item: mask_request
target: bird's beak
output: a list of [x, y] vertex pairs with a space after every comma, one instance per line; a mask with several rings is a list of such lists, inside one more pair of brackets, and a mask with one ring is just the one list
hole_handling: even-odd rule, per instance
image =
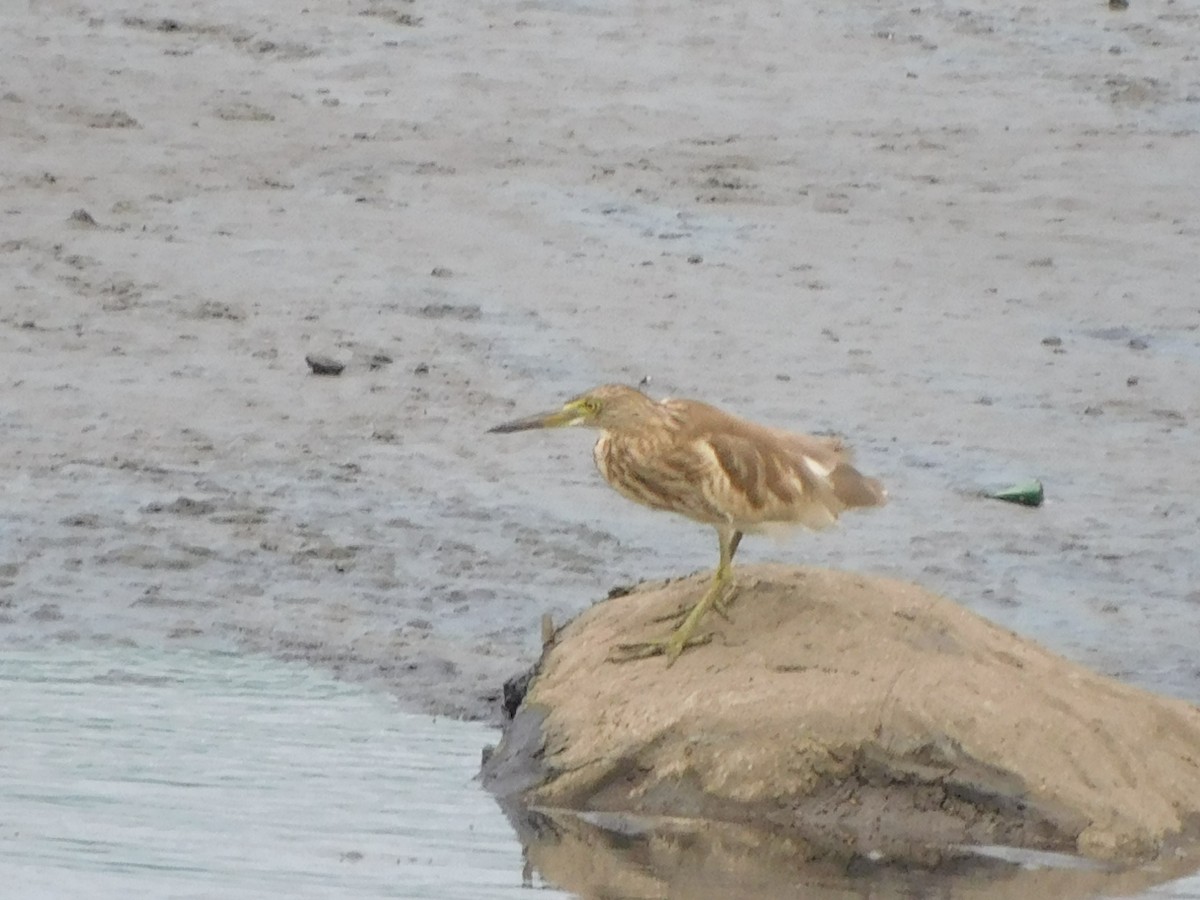
[[487, 433], [508, 433], [534, 429], [564, 427], [577, 424], [583, 420], [584, 416], [582, 408], [577, 403], [568, 403], [560, 409], [552, 412], [542, 413], [501, 424], [489, 429]]

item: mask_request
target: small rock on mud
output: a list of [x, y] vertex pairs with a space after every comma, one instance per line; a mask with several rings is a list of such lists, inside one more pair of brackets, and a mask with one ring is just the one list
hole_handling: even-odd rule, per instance
[[329, 356], [318, 354], [309, 354], [304, 358], [314, 375], [333, 376], [340, 375], [345, 368], [345, 364]]

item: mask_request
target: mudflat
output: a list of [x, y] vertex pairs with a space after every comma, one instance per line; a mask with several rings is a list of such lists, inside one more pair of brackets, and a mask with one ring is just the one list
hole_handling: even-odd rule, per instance
[[[650, 394], [696, 397], [776, 427], [844, 433], [893, 496], [888, 508], [784, 545], [747, 539], [738, 561], [802, 562], [913, 580], [1096, 670], [1197, 702], [1200, 319], [1197, 278], [1200, 87], [1194, 57], [1200, 14], [1182, 4], [1008, 6], [989, 10], [878, 1], [860, 4], [556, 2], [447, 4], [388, 2], [286, 4], [199, 0], [165, 16], [159, 5], [19, 0], [0, 30], [0, 578], [0, 643], [59, 641], [243, 647], [306, 661], [395, 692], [413, 708], [469, 717], [495, 717], [500, 682], [537, 656], [541, 613], [563, 622], [617, 585], [696, 572], [716, 557], [708, 530], [631, 506], [599, 482], [583, 434], [489, 441], [485, 428], [606, 381], [647, 382]], [[980, 499], [979, 491], [1032, 477], [1044, 480], [1047, 503], [1035, 511]], [[313, 375], [306, 356], [344, 365], [340, 375]]]

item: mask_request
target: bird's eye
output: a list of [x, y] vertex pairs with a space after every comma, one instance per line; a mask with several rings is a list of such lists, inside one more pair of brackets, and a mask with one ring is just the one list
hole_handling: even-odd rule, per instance
[[589, 397], [584, 400], [584, 408], [591, 414], [597, 414], [600, 408], [600, 402], [595, 398]]

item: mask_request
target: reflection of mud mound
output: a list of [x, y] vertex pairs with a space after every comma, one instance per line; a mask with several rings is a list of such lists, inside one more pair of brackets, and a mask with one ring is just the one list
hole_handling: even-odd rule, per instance
[[633, 817], [510, 808], [506, 810], [524, 845], [528, 869], [535, 869], [548, 881], [584, 898], [635, 897], [685, 897], [691, 900], [726, 900], [730, 898], [831, 900], [863, 896], [887, 900], [893, 898], [972, 896], [981, 900], [1025, 900], [1032, 897], [1066, 900], [1099, 896], [1126, 896], [1189, 872], [1196, 861], [1176, 858], [1169, 866], [1121, 871], [1071, 858], [1031, 854], [1019, 864], [962, 852], [947, 856], [937, 870], [881, 865], [861, 860], [851, 865], [814, 854], [812, 846], [787, 832], [700, 820]]
[[744, 570], [731, 624], [715, 620], [716, 641], [690, 650], [669, 670], [661, 658], [618, 664], [606, 661], [610, 648], [666, 628], [653, 620], [694, 600], [703, 586], [701, 577], [640, 590], [595, 606], [561, 632], [484, 774], [494, 789], [543, 807], [690, 818], [772, 827], [806, 848], [803, 857], [849, 861], [866, 858], [939, 865], [956, 844], [998, 844], [1125, 861], [1152, 856], [1200, 816], [1200, 710], [1099, 677], [912, 585], [825, 571], [764, 567]]

